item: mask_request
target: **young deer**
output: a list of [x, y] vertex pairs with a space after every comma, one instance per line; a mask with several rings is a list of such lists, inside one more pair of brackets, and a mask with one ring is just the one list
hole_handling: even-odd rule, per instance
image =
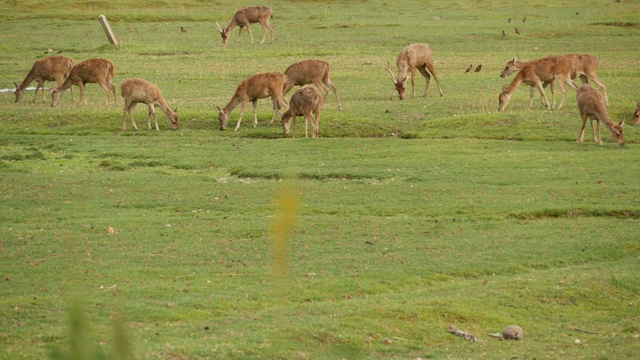
[[223, 41], [226, 45], [229, 39], [230, 32], [235, 26], [239, 26], [239, 31], [238, 42], [239, 42], [243, 27], [246, 27], [252, 43], [253, 43], [252, 33], [250, 27], [250, 23], [260, 23], [264, 31], [263, 38], [261, 42], [262, 45], [265, 41], [268, 31], [271, 31], [271, 41], [273, 44], [274, 38], [274, 26], [270, 24], [269, 19], [273, 17], [273, 12], [271, 8], [262, 6], [257, 6], [253, 7], [250, 7], [238, 10], [226, 28], [222, 29], [218, 23], [216, 22]]
[[283, 89], [288, 77], [279, 73], [260, 73], [242, 81], [238, 86], [233, 96], [227, 105], [222, 110], [218, 105], [220, 130], [225, 130], [229, 119], [230, 112], [241, 103], [239, 119], [234, 131], [238, 131], [246, 108], [249, 102], [252, 102], [254, 114], [254, 123], [253, 128], [257, 127], [257, 100], [272, 97], [274, 111], [274, 115], [269, 124], [272, 125], [277, 115], [279, 115], [279, 105], [285, 109], [289, 106], [283, 95]]
[[107, 95], [105, 104], [108, 106], [111, 91], [114, 95], [114, 101], [117, 105], [116, 89], [112, 81], [115, 74], [115, 68], [112, 62], [105, 59], [96, 58], [86, 60], [74, 66], [64, 83], [57, 88], [52, 90], [52, 101], [51, 106], [55, 107], [58, 103], [63, 93], [68, 89], [74, 85], [78, 86], [80, 90], [80, 102], [84, 98], [85, 105], [88, 105], [84, 90], [84, 85], [88, 83], [97, 83], [103, 88]]
[[[35, 61], [30, 71], [20, 85], [14, 82], [16, 88], [15, 92], [16, 98], [16, 103], [22, 100], [25, 94], [27, 86], [33, 81], [37, 81], [38, 83], [36, 87], [33, 102], [35, 103], [38, 91], [38, 89], [41, 89], [42, 97], [42, 102], [45, 102], [45, 98], [44, 85], [45, 81], [56, 81], [59, 87], [67, 77], [74, 65], [73, 60], [64, 56], [51, 56]], [[72, 102], [73, 100], [73, 90], [72, 92]]]
[[[612, 121], [606, 110], [605, 99], [592, 85], [586, 84], [580, 87], [577, 94], [577, 103], [582, 121], [582, 127], [576, 142], [578, 144], [583, 142], [586, 123], [587, 119], [591, 119], [590, 123], [595, 142], [600, 145], [603, 145], [600, 133], [600, 121], [604, 122], [605, 125], [610, 131], [614, 140], [617, 141], [620, 146], [624, 146], [623, 133], [622, 127], [624, 124], [624, 120], [618, 124]], [[594, 129], [593, 120], [597, 121], [597, 135]]]
[[640, 124], [640, 102], [638, 102], [636, 111], [634, 112], [631, 124], [632, 125], [634, 126]]
[[330, 79], [330, 65], [328, 62], [321, 60], [305, 60], [300, 62], [293, 64], [287, 68], [284, 74], [288, 77], [287, 82], [283, 91], [283, 94], [287, 94], [294, 86], [300, 86], [313, 83], [322, 93], [325, 99], [328, 95], [329, 91], [324, 87], [326, 86], [333, 92], [336, 97], [339, 109], [341, 109], [341, 104], [337, 92], [337, 90]]
[[433, 66], [433, 51], [427, 44], [421, 43], [416, 43], [408, 46], [403, 49], [398, 56], [396, 63], [398, 70], [397, 77], [395, 77], [388, 64], [386, 68], [391, 75], [395, 88], [391, 95], [390, 99], [393, 99], [395, 91], [397, 91], [401, 100], [405, 98], [407, 76], [407, 72], [411, 72], [411, 78], [413, 98], [415, 98], [415, 90], [414, 85], [416, 68], [426, 78], [426, 87], [422, 96], [427, 97], [431, 74], [436, 81], [441, 96], [443, 96], [439, 81]]
[[159, 132], [159, 127], [155, 110], [155, 106], [160, 107], [168, 119], [170, 124], [174, 130], [178, 130], [178, 117], [176, 113], [179, 109], [171, 110], [162, 95], [158, 87], [154, 84], [144, 79], [138, 78], [134, 78], [123, 81], [120, 86], [121, 88], [121, 94], [125, 102], [123, 114], [123, 131], [126, 131], [126, 121], [128, 112], [133, 128], [138, 131], [133, 115], [133, 110], [138, 103], [145, 103], [148, 107], [148, 129], [151, 130], [151, 118], [155, 123], [155, 129]]
[[[552, 109], [544, 91], [543, 82], [552, 82], [557, 79], [563, 93], [563, 97], [557, 109], [561, 109], [565, 100], [567, 91], [565, 83], [577, 91], [578, 87], [571, 79], [571, 73], [575, 70], [575, 66], [569, 58], [562, 56], [550, 56], [525, 63], [509, 86], [504, 86], [499, 96], [499, 111], [503, 111], [508, 103], [512, 94], [517, 90], [521, 83], [524, 83], [531, 86], [536, 86], [543, 98], [547, 109]], [[505, 77], [515, 70], [511, 71], [508, 66], [501, 74], [501, 77]]]
[[300, 87], [292, 96], [289, 102], [289, 109], [282, 114], [281, 122], [283, 126], [283, 131], [285, 135], [288, 135], [290, 130], [291, 122], [293, 122], [293, 128], [292, 137], [295, 138], [296, 126], [296, 116], [304, 116], [305, 122], [305, 137], [308, 137], [308, 123], [311, 122], [313, 129], [312, 137], [317, 139], [318, 135], [319, 125], [321, 110], [324, 104], [324, 98], [318, 90], [312, 87]]

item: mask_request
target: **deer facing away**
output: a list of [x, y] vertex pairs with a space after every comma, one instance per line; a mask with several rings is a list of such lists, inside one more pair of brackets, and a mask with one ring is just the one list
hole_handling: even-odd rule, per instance
[[[45, 81], [56, 81], [59, 87], [68, 76], [74, 65], [73, 60], [64, 56], [51, 56], [35, 61], [30, 71], [20, 85], [14, 82], [16, 88], [15, 92], [16, 98], [16, 103], [22, 100], [25, 94], [27, 86], [33, 81], [38, 81], [32, 103], [35, 102], [37, 97], [38, 89], [41, 89], [42, 97], [42, 102], [45, 102], [45, 98], [44, 85]], [[72, 92], [72, 102], [73, 100], [73, 90]]]
[[178, 130], [178, 118], [177, 114], [178, 109], [172, 110], [168, 105], [162, 95], [157, 85], [144, 79], [138, 78], [133, 78], [123, 81], [120, 86], [121, 88], [121, 94], [125, 102], [123, 114], [123, 131], [126, 131], [126, 122], [127, 114], [129, 114], [133, 128], [138, 131], [133, 115], [133, 110], [138, 103], [145, 103], [148, 107], [148, 129], [151, 130], [151, 120], [153, 117], [156, 131], [159, 131], [156, 112], [154, 111], [156, 106], [160, 107], [165, 114], [170, 124], [174, 130]]
[[241, 9], [236, 12], [226, 28], [222, 29], [216, 21], [216, 24], [221, 35], [224, 44], [228, 42], [231, 30], [238, 25], [239, 27], [238, 43], [239, 42], [243, 27], [246, 27], [252, 43], [253, 43], [253, 39], [250, 24], [253, 23], [260, 23], [264, 31], [264, 34], [261, 43], [262, 45], [265, 41], [268, 31], [271, 31], [271, 42], [274, 42], [274, 26], [270, 24], [269, 19], [273, 17], [273, 12], [271, 8], [262, 6], [255, 6]]
[[633, 115], [631, 123], [633, 126], [640, 124], [640, 102], [637, 103], [637, 108]]
[[306, 60], [293, 64], [287, 68], [284, 74], [288, 77], [287, 82], [283, 91], [283, 94], [287, 94], [294, 86], [300, 86], [313, 83], [322, 93], [325, 99], [328, 95], [329, 91], [324, 87], [328, 87], [335, 95], [338, 104], [338, 108], [341, 109], [341, 105], [336, 88], [331, 81], [330, 76], [330, 64], [323, 60]]
[[225, 130], [229, 119], [230, 112], [239, 104], [241, 104], [239, 119], [234, 131], [238, 131], [245, 111], [250, 101], [252, 103], [254, 114], [254, 123], [253, 128], [257, 127], [257, 100], [271, 97], [273, 102], [274, 114], [269, 124], [272, 125], [279, 112], [280, 105], [285, 109], [289, 106], [283, 95], [283, 89], [288, 77], [279, 73], [260, 73], [242, 81], [238, 86], [233, 96], [227, 105], [223, 108], [218, 107], [219, 114], [220, 130]]
[[318, 138], [319, 124], [321, 114], [321, 110], [324, 105], [324, 98], [318, 90], [312, 87], [304, 86], [297, 90], [292, 96], [289, 102], [289, 108], [284, 113], [281, 118], [281, 122], [283, 126], [283, 131], [285, 135], [288, 135], [292, 122], [293, 126], [292, 137], [295, 138], [296, 126], [296, 116], [304, 116], [305, 122], [305, 137], [308, 137], [308, 123], [311, 122], [313, 129], [312, 138]]
[[433, 51], [427, 44], [421, 43], [416, 43], [408, 46], [403, 49], [398, 56], [396, 63], [398, 70], [397, 77], [395, 77], [388, 64], [386, 68], [391, 75], [395, 88], [391, 95], [390, 99], [393, 99], [395, 91], [397, 91], [401, 100], [404, 99], [406, 90], [407, 72], [411, 72], [412, 93], [414, 99], [415, 97], [415, 90], [414, 86], [415, 80], [415, 74], [416, 68], [425, 77], [426, 84], [423, 96], [427, 97], [431, 74], [436, 81], [441, 96], [443, 96], [439, 81], [433, 66]]
[[[561, 109], [565, 100], [567, 91], [565, 83], [577, 91], [578, 87], [571, 79], [571, 74], [575, 69], [575, 65], [568, 57], [560, 56], [550, 56], [540, 59], [528, 62], [522, 67], [510, 85], [504, 86], [499, 96], [499, 111], [503, 111], [508, 103], [512, 95], [522, 83], [532, 86], [536, 86], [542, 96], [547, 109], [552, 109], [544, 91], [543, 82], [552, 82], [557, 79], [563, 93], [563, 97], [557, 109]], [[501, 74], [502, 78], [517, 70], [508, 65]]]
[[[582, 121], [582, 127], [576, 142], [578, 144], [583, 142], [586, 123], [587, 119], [591, 119], [590, 123], [595, 142], [600, 145], [603, 145], [600, 133], [600, 121], [604, 122], [605, 125], [610, 131], [614, 140], [617, 141], [620, 146], [624, 145], [622, 125], [624, 125], [624, 120], [617, 124], [611, 119], [606, 110], [605, 99], [591, 84], [585, 84], [580, 87], [577, 94], [577, 103]], [[593, 121], [597, 121], [597, 135], [594, 129]]]
[[112, 81], [115, 74], [115, 68], [112, 62], [109, 60], [97, 58], [93, 58], [84, 61], [74, 66], [69, 75], [62, 85], [52, 91], [52, 101], [51, 106], [55, 107], [58, 103], [63, 93], [68, 89], [74, 85], [78, 86], [80, 90], [80, 102], [84, 98], [85, 105], [87, 105], [87, 101], [84, 90], [84, 85], [88, 83], [98, 83], [108, 95], [104, 104], [108, 105], [111, 91], [114, 95], [114, 101], [117, 105], [116, 89]]

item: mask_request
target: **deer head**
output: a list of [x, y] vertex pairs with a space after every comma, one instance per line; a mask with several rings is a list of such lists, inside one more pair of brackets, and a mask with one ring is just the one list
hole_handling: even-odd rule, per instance
[[[394, 75], [390, 68], [388, 63], [385, 69], [391, 74], [392, 80], [397, 91], [398, 91], [399, 97], [402, 101], [404, 99], [406, 91], [406, 84], [407, 76], [402, 77], [404, 78], [397, 79]], [[404, 62], [400, 62], [401, 69], [399, 66], [399, 73], [400, 75], [402, 69], [404, 69]]]
[[229, 113], [225, 112], [224, 109], [223, 109], [218, 106], [217, 107], [219, 112], [219, 116], [218, 119], [220, 123], [220, 130], [223, 131], [224, 131], [228, 123], [229, 119]]
[[225, 44], [228, 42], [229, 38], [229, 32], [224, 29], [222, 29], [218, 23], [217, 21], [216, 24], [220, 33], [224, 44]]
[[509, 94], [508, 86], [504, 86], [500, 94], [499, 95], [499, 111], [504, 111], [505, 108], [508, 103], [511, 96], [511, 94]]
[[167, 115], [172, 127], [174, 130], [178, 130], [178, 124], [179, 122], [177, 112], [178, 112], [178, 108], [175, 108], [172, 113], [168, 114]]
[[634, 114], [632, 119], [631, 124], [633, 126], [640, 124], [640, 102], [637, 103], [637, 108]]
[[623, 139], [623, 133], [622, 126], [624, 126], [624, 120], [622, 120], [619, 124], [613, 123], [610, 129], [613, 138], [620, 146], [624, 146], [625, 144], [624, 140]]
[[27, 89], [20, 89], [20, 86], [16, 83], [14, 81], [14, 85], [16, 86], [15, 92], [16, 98], [15, 102], [17, 103], [17, 102], [21, 101], [25, 94], [25, 90]]
[[516, 55], [513, 59], [509, 61], [503, 71], [501, 73], [499, 77], [504, 78], [514, 72], [519, 70], [515, 63], [519, 61], [519, 55]]

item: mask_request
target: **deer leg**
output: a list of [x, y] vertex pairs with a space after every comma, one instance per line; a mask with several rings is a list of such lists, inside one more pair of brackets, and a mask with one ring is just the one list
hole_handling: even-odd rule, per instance
[[[137, 131], [138, 129], [133, 116], [133, 111], [137, 104], [137, 103], [129, 99], [127, 99], [125, 105], [125, 112], [129, 114], [133, 128]], [[126, 130], [125, 123], [126, 123], [124, 117], [123, 119], [123, 131]]]
[[[561, 88], [562, 93], [563, 93], [561, 101], [557, 108], [559, 110], [562, 108], [565, 100], [566, 99], [567, 91], [565, 84], [565, 83], [559, 80], [558, 82]], [[570, 78], [569, 81], [571, 81]], [[566, 79], [565, 80], [566, 82]]]
[[241, 105], [241, 106], [238, 123], [237, 124], [234, 130], [234, 131], [238, 131], [239, 128], [245, 111], [247, 106], [248, 106], [248, 102], [243, 101]]
[[428, 90], [430, 83], [430, 78], [431, 78], [430, 74], [426, 71], [425, 67], [423, 67], [417, 68], [426, 80], [426, 84], [425, 89], [423, 93], [423, 97], [427, 97], [428, 95]]
[[257, 114], [258, 103], [258, 99], [254, 99], [252, 102], [252, 106], [254, 115], [254, 119], [253, 128], [256, 128], [258, 123]]
[[551, 110], [550, 105], [543, 88], [542, 84], [538, 78], [535, 82], [535, 85], [539, 91], [542, 97], [544, 98], [545, 106], [548, 109], [546, 110]]
[[33, 100], [32, 99], [32, 103], [35, 103], [37, 98], [38, 89], [41, 88], [42, 88], [42, 94], [43, 102], [45, 102], [44, 85], [44, 79], [40, 79], [42, 80], [38, 80], [38, 82], [36, 85], [36, 87]]
[[[270, 28], [269, 27], [266, 23], [261, 21], [260, 23], [264, 31], [263, 37], [260, 44], [264, 44], [264, 43], [266, 39], [267, 34]], [[273, 38], [272, 41], [273, 43]]]
[[323, 80], [324, 84], [333, 92], [336, 97], [338, 104], [339, 109], [343, 108], [342, 107], [338, 96], [336, 87], [333, 84], [329, 78], [328, 73]]
[[581, 129], [578, 137], [576, 141], [576, 144], [579, 144], [583, 142], [584, 136], [585, 126], [586, 128], [587, 115], [582, 113], [581, 112], [582, 124]]
[[104, 82], [99, 82], [98, 84], [102, 87], [105, 92], [106, 92], [107, 96], [105, 103], [106, 106], [108, 106], [111, 92], [111, 86]]
[[598, 85], [602, 88], [607, 106], [609, 106], [609, 102], [606, 87], [605, 85], [594, 73], [591, 77], [592, 80]]
[[431, 74], [432, 74], [437, 84], [439, 91], [440, 95], [443, 96], [443, 92], [442, 92], [439, 80], [432, 64], [428, 63], [426, 66]]
[[250, 37], [251, 43], [254, 43], [254, 40], [252, 36], [252, 33], [249, 23], [246, 23], [245, 25], [247, 29], [247, 33], [248, 32]]
[[412, 98], [416, 99], [415, 98], [415, 89], [414, 85], [415, 81], [415, 69], [412, 69], [411, 71], [411, 75], [412, 93]]
[[[530, 101], [529, 108], [532, 109], [533, 104], [533, 100], [535, 92], [535, 86], [531, 85], [530, 88]], [[543, 87], [544, 89], [544, 84]]]
[[80, 90], [80, 101], [81, 103], [83, 98], [84, 100], [84, 104], [87, 105], [89, 105], [88, 104], [85, 93], [84, 84], [85, 83], [81, 82], [77, 84]]
[[[602, 145], [603, 145], [602, 138], [601, 140], [600, 125], [600, 120], [598, 119], [596, 119], [597, 135], [597, 140], [594, 136], [594, 140], [597, 144]], [[593, 130], [593, 118], [592, 120], [592, 132]]]
[[108, 82], [108, 84], [110, 88], [113, 93], [114, 97], [114, 104], [117, 105], [117, 99], [116, 88], [111, 80], [111, 78]]

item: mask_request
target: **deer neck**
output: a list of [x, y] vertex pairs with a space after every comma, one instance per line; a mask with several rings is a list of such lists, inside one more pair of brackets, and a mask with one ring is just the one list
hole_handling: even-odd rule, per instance
[[507, 94], [512, 95], [517, 89], [521, 84], [523, 81], [523, 73], [521, 70], [516, 76], [512, 82], [507, 86]]
[[232, 98], [229, 102], [223, 109], [224, 112], [228, 114], [240, 104], [241, 100], [241, 99], [237, 92], [236, 92]]
[[22, 91], [23, 90], [33, 81], [37, 79], [37, 75], [36, 77], [33, 72], [29, 72], [29, 73], [18, 87], [18, 90]]

